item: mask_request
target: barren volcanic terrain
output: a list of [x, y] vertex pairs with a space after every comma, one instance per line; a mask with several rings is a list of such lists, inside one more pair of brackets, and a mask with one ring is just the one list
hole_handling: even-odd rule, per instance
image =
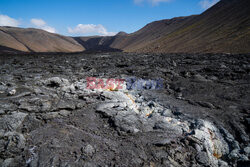
[[[249, 97], [250, 91], [250, 55], [212, 54], [168, 54], [154, 55], [115, 53], [108, 54], [34, 55], [0, 55], [0, 166], [25, 166], [36, 167], [59, 166], [63, 167], [76, 166], [148, 166], [153, 167], [164, 166], [249, 166], [250, 146], [249, 141], [250, 113]], [[156, 89], [151, 85], [143, 85], [143, 89], [100, 90], [87, 89], [86, 77], [111, 78], [122, 78], [128, 83], [127, 78], [134, 77], [129, 83], [133, 84], [144, 79], [163, 79], [163, 87]]]

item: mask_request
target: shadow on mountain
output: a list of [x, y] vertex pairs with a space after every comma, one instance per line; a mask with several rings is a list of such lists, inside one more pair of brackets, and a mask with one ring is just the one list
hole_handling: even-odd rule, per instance
[[24, 52], [11, 48], [3, 46], [0, 45], [0, 54], [17, 54], [24, 53]]
[[115, 48], [110, 47], [110, 46], [113, 42], [115, 38], [112, 36], [108, 37], [91, 37], [93, 38], [85, 37], [75, 37], [74, 39], [86, 49], [84, 52], [85, 53], [92, 53], [109, 52], [122, 52], [123, 50]]

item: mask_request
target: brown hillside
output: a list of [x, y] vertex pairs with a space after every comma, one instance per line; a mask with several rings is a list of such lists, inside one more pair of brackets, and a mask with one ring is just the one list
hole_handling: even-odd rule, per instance
[[176, 30], [171, 33], [164, 36], [159, 39], [152, 44], [148, 45], [141, 49], [136, 51], [143, 52], [217, 52], [240, 53], [250, 53], [250, 0], [222, 0], [214, 6], [203, 13], [199, 16], [195, 17], [180, 28]]
[[27, 29], [10, 27], [0, 27], [0, 45], [6, 47], [21, 51], [40, 52], [79, 52], [84, 50], [84, 48], [72, 38], [71, 37], [67, 37], [56, 34], [50, 33], [42, 30], [30, 28]]
[[111, 47], [116, 48], [118, 48], [127, 51], [135, 51], [152, 43], [158, 39], [162, 36], [166, 35], [172, 32], [193, 18], [195, 16], [190, 16], [188, 17], [181, 17], [170, 19], [162, 20], [153, 22], [147, 25], [138, 31], [134, 32], [134, 33], [122, 36], [116, 36], [112, 44], [111, 43]]
[[74, 39], [84, 46], [87, 50], [92, 50], [117, 49], [125, 51], [130, 51], [132, 52], [137, 50], [148, 45], [148, 44], [152, 43], [161, 37], [168, 34], [172, 32], [196, 16], [190, 16], [188, 17], [181, 17], [152, 22], [141, 29], [133, 33], [129, 34], [128, 34], [124, 32], [120, 32], [116, 35], [112, 37], [103, 37], [99, 36], [85, 37], [75, 37]]

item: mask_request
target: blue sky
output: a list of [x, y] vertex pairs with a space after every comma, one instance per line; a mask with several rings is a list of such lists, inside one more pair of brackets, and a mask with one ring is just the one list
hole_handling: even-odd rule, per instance
[[156, 20], [167, 19], [179, 16], [186, 16], [194, 14], [199, 14], [219, 0], [0, 0], [0, 26], [32, 27], [39, 28], [52, 32], [58, 33], [60, 34], [73, 36], [80, 35], [84, 36], [89, 35], [112, 35], [120, 31], [124, 31], [130, 33], [142, 28], [146, 24]]

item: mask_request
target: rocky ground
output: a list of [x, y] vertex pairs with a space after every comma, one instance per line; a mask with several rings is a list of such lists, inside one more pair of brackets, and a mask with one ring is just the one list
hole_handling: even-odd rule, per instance
[[[108, 54], [44, 55], [0, 55], [0, 166], [22, 166], [37, 167], [58, 166], [62, 167], [77, 166], [143, 166], [147, 167], [170, 166], [216, 166], [249, 166], [250, 151], [249, 137], [250, 117], [250, 74], [250, 55], [212, 55], [208, 54], [204, 55], [171, 54], [167, 55], [145, 55], [118, 53]], [[86, 77], [111, 78], [122, 78], [133, 77], [140, 79], [153, 79], [162, 78], [165, 86], [159, 90], [154, 90], [149, 86], [142, 90], [94, 90], [86, 89]]]

